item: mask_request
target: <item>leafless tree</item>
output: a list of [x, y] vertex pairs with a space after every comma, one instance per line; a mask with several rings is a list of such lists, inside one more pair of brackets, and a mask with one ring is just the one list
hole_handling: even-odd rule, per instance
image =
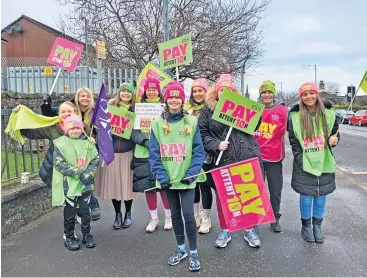
[[325, 82], [325, 90], [331, 94], [337, 94], [339, 92], [340, 88], [340, 84], [339, 84], [336, 82]]
[[299, 98], [299, 96], [297, 92], [283, 92], [285, 91], [277, 93], [278, 100], [279, 98], [287, 107], [291, 106], [297, 102]]
[[[263, 13], [271, 0], [170, 0], [169, 22], [170, 21], [169, 37], [174, 38], [191, 32], [193, 45], [193, 63], [189, 65], [180, 67], [181, 79], [203, 77], [213, 80], [222, 72], [237, 73], [244, 62], [246, 69], [256, 67], [262, 54], [263, 38], [260, 24]], [[57, 0], [62, 4], [71, 4], [73, 8], [72, 15], [64, 19], [62, 26], [68, 25], [69, 34], [82, 39], [85, 33], [85, 27], [82, 18], [88, 20], [88, 34], [91, 43], [97, 40], [105, 41], [109, 59], [113, 60], [124, 66], [142, 69], [148, 61], [158, 62], [158, 43], [163, 42], [163, 0]]]

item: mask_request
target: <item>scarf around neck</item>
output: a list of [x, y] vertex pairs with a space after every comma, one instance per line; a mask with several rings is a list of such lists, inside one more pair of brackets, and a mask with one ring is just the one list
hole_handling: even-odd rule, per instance
[[146, 102], [149, 103], [160, 103], [161, 101], [160, 97], [156, 97], [158, 98], [150, 99], [146, 99]]
[[121, 101], [118, 103], [118, 107], [123, 108], [127, 110], [129, 110], [131, 106], [131, 104], [126, 104]]

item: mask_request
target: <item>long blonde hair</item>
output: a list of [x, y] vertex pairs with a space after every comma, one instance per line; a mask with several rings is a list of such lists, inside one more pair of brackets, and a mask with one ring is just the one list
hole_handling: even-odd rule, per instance
[[[108, 103], [111, 105], [118, 107], [119, 107], [119, 105], [121, 101], [120, 94], [121, 90], [111, 99], [110, 99]], [[129, 91], [128, 92], [132, 94], [132, 99], [130, 100], [130, 104], [131, 110], [133, 110], [135, 106], [136, 99], [136, 95], [134, 94]]]
[[75, 101], [76, 111], [77, 116], [81, 119], [83, 119], [82, 114], [82, 113], [79, 102], [79, 97], [81, 93], [86, 92], [90, 95], [91, 100], [90, 103], [87, 108], [84, 112], [84, 123], [89, 126], [94, 106], [94, 98], [92, 93], [89, 88], [83, 87], [77, 90], [74, 100]]
[[[304, 139], [313, 140], [313, 139], [316, 134], [314, 134], [314, 128], [311, 114], [308, 110], [306, 105], [304, 104], [302, 100], [300, 100], [299, 105], [301, 121], [301, 130], [302, 136]], [[322, 129], [325, 136], [328, 136], [328, 128], [325, 115], [325, 108], [323, 103], [320, 97], [317, 94], [316, 105], [316, 112], [315, 116], [316, 130], [320, 132], [320, 125], [322, 125]]]

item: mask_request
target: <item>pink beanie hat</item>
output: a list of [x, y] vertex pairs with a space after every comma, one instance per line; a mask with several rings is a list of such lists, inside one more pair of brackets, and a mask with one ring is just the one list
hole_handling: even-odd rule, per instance
[[183, 103], [185, 102], [185, 96], [184, 89], [183, 85], [179, 82], [175, 81], [172, 81], [166, 88], [164, 94], [164, 101], [166, 102], [168, 98], [173, 97], [177, 97], [181, 98]]
[[223, 88], [228, 88], [232, 91], [235, 92], [236, 90], [232, 80], [232, 76], [229, 74], [221, 74], [221, 75], [216, 85], [215, 90], [217, 92]]
[[157, 89], [160, 93], [160, 89], [161, 91], [159, 80], [155, 78], [148, 78], [145, 83], [144, 86], [144, 91], [145, 91], [149, 88]]
[[192, 93], [193, 88], [196, 87], [200, 87], [204, 89], [206, 93], [208, 88], [208, 87], [206, 79], [202, 78], [198, 78], [200, 79], [196, 79], [192, 84], [191, 91]]
[[306, 91], [311, 91], [317, 94], [317, 95], [319, 94], [319, 90], [316, 84], [312, 82], [308, 82], [304, 83], [300, 86], [299, 91], [299, 97], [301, 97], [303, 93], [308, 92]]
[[65, 119], [64, 124], [64, 132], [67, 133], [70, 129], [75, 128], [81, 128], [79, 129], [84, 130], [84, 124], [79, 117], [74, 114], [72, 114], [72, 115]]

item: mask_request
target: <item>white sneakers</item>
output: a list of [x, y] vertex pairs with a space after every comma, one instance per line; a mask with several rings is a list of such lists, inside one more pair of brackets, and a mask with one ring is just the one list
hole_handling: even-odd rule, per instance
[[165, 221], [164, 230], [167, 231], [171, 230], [173, 228], [172, 224], [172, 220], [171, 217], [165, 217]]
[[195, 212], [194, 215], [196, 223], [196, 227], [199, 228], [201, 224], [201, 219], [202, 217], [200, 212], [196, 214]]
[[200, 227], [198, 232], [202, 234], [206, 234], [210, 232], [211, 226], [211, 219], [208, 217], [203, 216], [201, 219], [201, 222]]
[[151, 219], [149, 223], [146, 228], [146, 232], [148, 233], [152, 233], [156, 231], [159, 227], [159, 220], [157, 219]]
[[[159, 227], [159, 219], [150, 219], [150, 221], [146, 228], [146, 232], [148, 233], [152, 233], [156, 231]], [[173, 228], [172, 224], [172, 220], [171, 217], [165, 217], [165, 219], [164, 230], [167, 231], [171, 230]]]

